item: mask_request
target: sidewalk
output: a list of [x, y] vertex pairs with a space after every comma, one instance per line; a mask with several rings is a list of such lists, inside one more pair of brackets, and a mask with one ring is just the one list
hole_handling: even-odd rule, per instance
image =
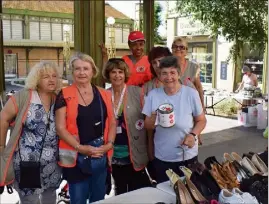
[[234, 151], [241, 155], [250, 151], [257, 152], [261, 152], [265, 150], [268, 145], [268, 141], [264, 138], [262, 134], [264, 130], [259, 130], [255, 127], [251, 127], [247, 128], [242, 126], [239, 126], [237, 120], [230, 119], [214, 116], [207, 115], [207, 126], [202, 134], [202, 138], [203, 144], [199, 149], [199, 161], [203, 163], [206, 158], [210, 156], [216, 156], [217, 160], [222, 161], [223, 159], [223, 153], [227, 152], [228, 153]]

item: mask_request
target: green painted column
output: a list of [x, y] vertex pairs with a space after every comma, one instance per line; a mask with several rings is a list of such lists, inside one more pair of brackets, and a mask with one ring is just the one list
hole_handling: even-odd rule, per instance
[[145, 51], [147, 54], [154, 45], [154, 0], [144, 0], [143, 3], [143, 30], [146, 40], [146, 47]]
[[217, 37], [214, 37], [213, 42], [212, 58], [212, 88], [216, 88], [217, 84]]
[[[4, 95], [5, 87], [5, 81], [4, 64], [4, 55], [3, 46], [4, 48], [3, 43], [3, 27], [1, 17], [0, 15], [0, 95]], [[2, 13], [2, 0], [0, 0], [0, 13]]]
[[262, 86], [262, 91], [264, 94], [268, 92], [268, 43], [266, 43], [266, 47], [264, 55], [263, 73]]
[[26, 15], [24, 17], [25, 25], [24, 29], [25, 27], [24, 34], [24, 39], [30, 39], [30, 28], [29, 17], [30, 16]]
[[98, 44], [105, 42], [105, 0], [99, 0], [97, 1], [74, 1], [74, 9], [75, 33], [75, 37], [74, 41], [75, 45], [75, 51], [79, 51], [90, 55], [94, 60], [96, 64], [100, 69], [100, 73], [97, 79], [93, 80], [95, 84], [102, 86], [104, 85], [102, 76], [101, 75], [101, 70], [103, 66], [102, 61], [102, 56], [101, 51]]

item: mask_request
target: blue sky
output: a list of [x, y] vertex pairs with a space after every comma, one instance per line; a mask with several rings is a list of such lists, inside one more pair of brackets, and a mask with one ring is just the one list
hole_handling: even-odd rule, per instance
[[[107, 0], [109, 1], [105, 1], [115, 8], [123, 13], [129, 17], [133, 19], [135, 18], [135, 3], [139, 3], [139, 1], [115, 1]], [[163, 8], [163, 24], [164, 25], [160, 26], [159, 31], [161, 35], [166, 35], [166, 32], [164, 22], [164, 18], [166, 11], [166, 1], [159, 1], [158, 0]]]

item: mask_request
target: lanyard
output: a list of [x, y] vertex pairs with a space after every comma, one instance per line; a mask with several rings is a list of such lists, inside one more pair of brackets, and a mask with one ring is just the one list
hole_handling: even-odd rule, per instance
[[118, 114], [123, 101], [124, 94], [126, 89], [126, 85], [124, 85], [124, 87], [121, 93], [120, 99], [118, 105], [116, 109], [115, 110], [115, 106], [114, 91], [112, 87], [112, 99], [114, 114], [117, 120], [118, 116]]

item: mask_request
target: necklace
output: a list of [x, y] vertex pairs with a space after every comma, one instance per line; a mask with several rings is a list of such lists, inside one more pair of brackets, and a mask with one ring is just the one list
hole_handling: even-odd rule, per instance
[[114, 114], [117, 120], [118, 116], [119, 110], [121, 106], [123, 101], [123, 97], [126, 89], [126, 85], [124, 85], [124, 87], [121, 93], [119, 102], [118, 103], [117, 107], [116, 108], [115, 100], [114, 91], [112, 87], [112, 102], [113, 106]]
[[[78, 93], [79, 91], [80, 96], [82, 99], [86, 107], [87, 105], [87, 104], [79, 89], [77, 86]], [[84, 93], [85, 94], [87, 94], [86, 90]]]

